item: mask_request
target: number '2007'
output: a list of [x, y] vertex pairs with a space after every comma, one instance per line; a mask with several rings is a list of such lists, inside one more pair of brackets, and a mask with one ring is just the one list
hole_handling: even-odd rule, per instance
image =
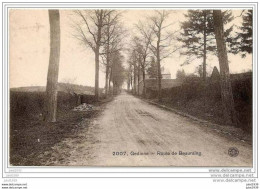
[[123, 156], [126, 155], [126, 152], [113, 152], [113, 156], [121, 156], [119, 155]]

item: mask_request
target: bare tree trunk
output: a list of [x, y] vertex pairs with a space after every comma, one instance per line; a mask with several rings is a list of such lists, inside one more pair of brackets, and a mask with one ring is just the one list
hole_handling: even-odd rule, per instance
[[130, 81], [130, 87], [132, 91], [133, 88], [133, 83], [132, 72], [131, 70]]
[[203, 57], [203, 81], [206, 81], [206, 34], [207, 36], [206, 28], [207, 30], [206, 21], [206, 11], [203, 11], [204, 17], [204, 34], [203, 32], [204, 38], [204, 42]]
[[[106, 69], [106, 74], [105, 89], [105, 96], [107, 99], [108, 93], [108, 79], [109, 65], [110, 59], [109, 54], [110, 56], [109, 52], [110, 54], [110, 25], [108, 25], [107, 28], [107, 38], [108, 36], [107, 43], [108, 41], [106, 52], [106, 57], [107, 61], [105, 62], [107, 62]], [[108, 23], [110, 23], [110, 13], [108, 16], [109, 21], [108, 19]]]
[[115, 79], [113, 77], [112, 81], [113, 85], [113, 94], [116, 95], [117, 94], [117, 90], [116, 92], [117, 88], [116, 83], [115, 84]]
[[99, 99], [99, 51], [100, 47], [101, 33], [101, 27], [98, 27], [98, 32], [97, 43], [95, 51], [95, 98], [97, 102]]
[[109, 73], [108, 86], [108, 92], [111, 96], [111, 83], [112, 73], [112, 69], [111, 67]]
[[137, 84], [138, 82], [137, 87], [138, 87], [137, 90], [138, 97], [140, 94], [140, 86], [139, 88], [140, 80], [140, 62], [139, 61], [138, 66], [137, 75], [138, 73], [137, 78]]
[[158, 77], [158, 101], [160, 102], [162, 101], [161, 90], [161, 80], [162, 78], [161, 73], [160, 58], [160, 36], [158, 37], [157, 46], [157, 50], [156, 48], [157, 52], [157, 61]]
[[109, 93], [111, 96], [111, 86], [112, 74], [113, 74], [112, 71], [112, 66], [110, 69], [110, 73], [108, 85], [110, 86], [108, 86], [109, 88]]
[[100, 12], [101, 10], [100, 16], [99, 14], [98, 24], [97, 39], [95, 53], [95, 98], [97, 102], [99, 99], [99, 58], [100, 52], [101, 36], [103, 20], [102, 19], [103, 11], [101, 8]]
[[106, 65], [106, 70], [105, 83], [105, 95], [107, 99], [108, 93], [108, 79], [109, 71], [109, 67], [110, 66]]
[[58, 74], [59, 70], [60, 48], [60, 19], [59, 10], [48, 10], [49, 14], [50, 32], [50, 52], [49, 63], [47, 79], [46, 93], [45, 108], [44, 117], [45, 121], [50, 122], [56, 122], [57, 102], [57, 92]]
[[130, 73], [128, 72], [127, 85], [127, 91], [131, 90], [130, 89]]
[[238, 124], [236, 113], [234, 106], [234, 102], [231, 85], [229, 70], [229, 67], [227, 54], [225, 41], [224, 37], [223, 20], [221, 10], [213, 10], [214, 28], [215, 36], [216, 38], [218, 55], [220, 70], [221, 91], [221, 93], [224, 116], [227, 121], [236, 125]]
[[134, 63], [134, 86], [133, 84], [134, 88], [134, 96], [136, 93], [136, 65]]
[[145, 70], [143, 67], [143, 97], [146, 98], [146, 83], [145, 78], [146, 80], [145, 75]]
[[159, 59], [157, 65], [158, 63], [157, 67], [158, 65], [158, 101], [161, 102], [162, 101], [161, 90], [161, 78], [162, 80], [161, 71], [160, 61]]
[[130, 79], [128, 77], [127, 84], [127, 91], [131, 90], [130, 89]]
[[97, 102], [99, 99], [99, 52], [100, 48], [101, 34], [101, 28], [99, 25], [98, 30], [97, 43], [95, 51], [95, 98]]
[[98, 102], [99, 98], [99, 48], [98, 46], [95, 52], [95, 98]]

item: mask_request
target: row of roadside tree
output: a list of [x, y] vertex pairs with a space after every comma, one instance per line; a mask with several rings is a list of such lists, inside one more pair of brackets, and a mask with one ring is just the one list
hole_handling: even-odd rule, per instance
[[[162, 101], [162, 97], [161, 93], [162, 89], [161, 84], [162, 77], [161, 72], [161, 64], [163, 60], [171, 56], [173, 53], [178, 52], [181, 56], [185, 56], [186, 60], [184, 64], [190, 64], [195, 60], [202, 59], [202, 71], [203, 80], [206, 81], [206, 76], [207, 54], [216, 55], [219, 60], [221, 91], [222, 102], [225, 119], [230, 123], [237, 124], [237, 119], [231, 86], [228, 59], [228, 53], [236, 54], [240, 53], [243, 58], [248, 53], [252, 53], [252, 10], [242, 10], [240, 15], [233, 17], [232, 11], [210, 10], [189, 10], [185, 15], [185, 21], [181, 23], [181, 30], [172, 31], [172, 27], [175, 23], [169, 22], [175, 13], [174, 11], [158, 10], [153, 15], [146, 18], [143, 22], [139, 21], [135, 26], [137, 31], [133, 37], [129, 48], [128, 65], [128, 75], [127, 85], [129, 90], [131, 86], [134, 94], [142, 94], [146, 98], [146, 87], [145, 80], [146, 73], [156, 73], [157, 83], [158, 101]], [[242, 26], [230, 25], [231, 21], [242, 16]], [[143, 86], [143, 91], [140, 93], [138, 85], [141, 79], [142, 76]], [[156, 70], [154, 70], [154, 62], [156, 65]]]

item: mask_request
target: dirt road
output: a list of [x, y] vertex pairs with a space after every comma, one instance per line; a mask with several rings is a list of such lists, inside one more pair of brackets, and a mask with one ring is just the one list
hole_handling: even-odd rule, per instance
[[[99, 117], [95, 119], [91, 125], [85, 129], [76, 137], [67, 139], [53, 147], [53, 152], [56, 157], [56, 161], [50, 161], [47, 163], [51, 165], [104, 166], [252, 166], [252, 146], [246, 143], [226, 137], [222, 136], [209, 127], [202, 126], [197, 122], [149, 104], [129, 94], [123, 93], [107, 104], [105, 109]], [[238, 157], [230, 157], [228, 151], [230, 147], [236, 147], [239, 151]]]

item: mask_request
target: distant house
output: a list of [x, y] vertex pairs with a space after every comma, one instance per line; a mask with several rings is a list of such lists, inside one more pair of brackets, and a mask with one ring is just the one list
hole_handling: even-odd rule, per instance
[[[162, 69], [162, 75], [161, 86], [162, 90], [177, 87], [179, 87], [183, 85], [183, 83], [198, 82], [202, 82], [202, 78], [197, 76], [191, 77], [187, 77], [183, 80], [179, 79], [171, 79], [171, 73]], [[146, 80], [145, 78], [147, 96], [148, 96], [158, 90], [158, 82], [157, 77], [151, 77], [150, 78], [148, 74], [146, 74]], [[252, 79], [252, 72], [246, 72], [244, 73], [230, 74], [230, 77], [231, 81], [240, 80]], [[220, 81], [220, 74], [217, 68], [218, 67], [214, 67], [211, 76], [207, 77], [207, 83], [216, 82]], [[139, 87], [139, 93], [142, 94], [143, 92], [143, 81], [142, 77], [139, 78], [141, 78], [139, 83], [137, 87]]]
[[[170, 70], [168, 70], [163, 67], [162, 66], [161, 71], [162, 79], [171, 79], [171, 73], [168, 71]], [[145, 75], [146, 80], [147, 79], [156, 79], [157, 77], [150, 76], [147, 72]], [[141, 80], [143, 79], [141, 75], [141, 79], [142, 78]]]
[[[161, 70], [162, 79], [161, 82], [162, 89], [165, 89], [180, 86], [182, 85], [182, 81], [175, 79], [171, 79], [171, 72], [170, 74], [169, 70], [164, 69], [164, 67], [162, 67]], [[158, 88], [157, 77], [150, 77], [149, 74], [146, 74], [145, 77], [146, 77], [145, 81], [146, 85], [146, 89], [154, 90], [158, 90]], [[141, 79], [138, 85], [140, 93], [142, 94], [143, 92], [143, 79], [141, 76]]]
[[162, 80], [163, 79], [171, 79], [171, 74], [169, 70], [164, 68], [163, 66], [161, 69]]

